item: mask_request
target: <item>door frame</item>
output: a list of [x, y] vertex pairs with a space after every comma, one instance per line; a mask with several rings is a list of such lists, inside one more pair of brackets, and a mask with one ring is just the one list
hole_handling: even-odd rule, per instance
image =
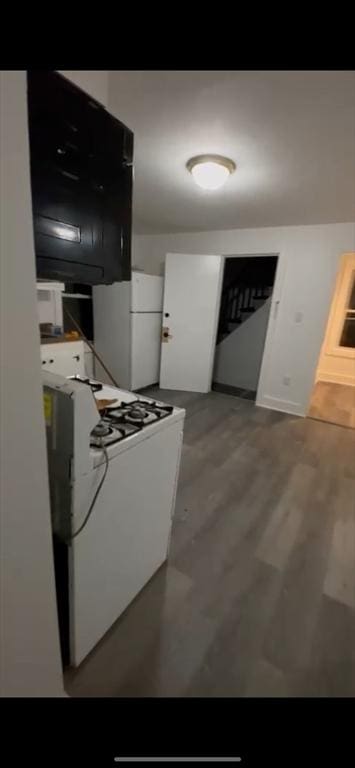
[[[339, 314], [338, 300], [342, 311], [344, 308], [344, 283], [346, 279], [347, 266], [347, 262], [355, 258], [355, 251], [347, 251], [340, 254], [337, 264], [337, 268], [329, 301], [328, 313], [325, 322], [322, 339], [313, 375], [313, 383], [310, 392], [304, 417], [308, 417], [309, 412], [311, 405], [315, 387], [318, 381], [326, 381], [326, 379], [318, 379], [318, 372], [323, 352], [326, 354], [353, 359], [355, 356], [351, 349], [344, 354], [343, 349], [334, 343], [334, 331], [330, 340], [329, 337], [329, 329]], [[339, 320], [337, 324], [339, 329]], [[330, 383], [338, 383], [334, 382], [330, 381]]]
[[224, 275], [225, 265], [225, 260], [227, 257], [223, 255], [220, 255], [220, 266], [218, 284], [214, 327], [211, 348], [211, 355], [209, 365], [209, 391], [213, 390], [212, 389], [212, 383], [214, 364], [216, 352], [216, 347], [218, 328], [222, 295]]
[[326, 354], [333, 356], [355, 359], [355, 349], [340, 346], [340, 340], [341, 332], [345, 316], [347, 303], [351, 287], [351, 276], [355, 269], [355, 253], [348, 252], [342, 255], [336, 280], [330, 307], [327, 325], [325, 332], [324, 340], [320, 354], [321, 354], [323, 346]]
[[285, 259], [281, 258], [281, 252], [253, 252], [249, 253], [244, 251], [243, 252], [230, 254], [223, 254], [223, 270], [219, 293], [216, 333], [211, 372], [211, 385], [216, 349], [216, 342], [223, 286], [224, 268], [226, 258], [236, 258], [277, 257], [277, 262], [275, 276], [271, 298], [271, 303], [260, 369], [255, 402], [256, 405], [263, 406], [263, 395], [268, 377], [268, 367], [271, 357], [275, 333], [279, 311], [285, 274]]

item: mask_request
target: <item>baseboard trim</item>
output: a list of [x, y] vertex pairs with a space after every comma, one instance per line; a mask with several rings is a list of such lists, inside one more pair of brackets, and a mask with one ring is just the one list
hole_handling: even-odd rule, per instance
[[323, 381], [329, 383], [334, 383], [341, 384], [349, 386], [355, 386], [355, 377], [344, 374], [330, 373], [323, 372], [319, 372], [317, 377], [317, 381]]
[[154, 383], [147, 385], [146, 385], [143, 387], [136, 388], [132, 388], [130, 391], [144, 394], [146, 391], [147, 390], [154, 387], [159, 387], [159, 382], [154, 382]]
[[257, 391], [221, 383], [217, 382], [212, 382], [212, 391], [221, 392], [219, 393], [231, 395], [243, 399], [255, 402]]
[[300, 417], [305, 417], [305, 411], [301, 404], [291, 401], [285, 401], [278, 398], [274, 398], [270, 396], [265, 396], [256, 399], [256, 404], [257, 406], [281, 412]]

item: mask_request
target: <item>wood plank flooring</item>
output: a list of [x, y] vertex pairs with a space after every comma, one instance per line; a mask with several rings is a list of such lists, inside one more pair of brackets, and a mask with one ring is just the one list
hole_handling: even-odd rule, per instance
[[319, 381], [315, 384], [312, 396], [308, 416], [317, 419], [331, 423], [348, 427], [355, 428], [355, 387], [351, 386], [327, 382]]
[[317, 421], [294, 417], [256, 407], [252, 402], [214, 392], [202, 395], [153, 389], [146, 393], [187, 408], [182, 460], [169, 562], [163, 566], [78, 670], [68, 670], [65, 677], [68, 694], [75, 696], [208, 696], [236, 697], [263, 696], [355, 696], [355, 431]]

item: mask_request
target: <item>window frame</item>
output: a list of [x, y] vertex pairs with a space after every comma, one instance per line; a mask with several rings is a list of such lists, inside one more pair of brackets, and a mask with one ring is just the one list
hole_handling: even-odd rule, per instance
[[351, 277], [353, 273], [355, 281], [355, 253], [344, 254], [339, 272], [329, 319], [329, 326], [330, 330], [329, 337], [325, 353], [331, 355], [355, 359], [355, 348], [340, 346], [339, 342], [341, 338], [347, 313], [350, 311], [348, 307], [353, 283]]

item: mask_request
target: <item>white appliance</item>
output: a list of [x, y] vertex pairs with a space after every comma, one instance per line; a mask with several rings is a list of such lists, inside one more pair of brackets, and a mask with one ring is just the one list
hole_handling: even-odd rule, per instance
[[[70, 379], [43, 371], [43, 378], [53, 533], [65, 553], [56, 569], [59, 613], [65, 631], [66, 617], [62, 615], [68, 597], [69, 658], [72, 665], [77, 667], [167, 558], [179, 470], [185, 411], [132, 393], [80, 378]], [[94, 398], [116, 400], [100, 416]]]
[[65, 284], [61, 283], [41, 281], [37, 281], [37, 305], [38, 323], [48, 323], [63, 329], [62, 293], [65, 289]]
[[163, 298], [163, 291], [164, 281], [162, 277], [132, 272], [131, 314], [132, 351], [131, 358], [131, 390], [137, 390], [159, 382]]
[[[108, 286], [94, 286], [93, 294], [95, 347], [106, 363], [118, 382], [123, 388], [135, 390], [157, 383], [159, 379], [164, 278], [133, 271], [131, 281], [118, 283]], [[109, 382], [100, 365], [96, 364], [96, 376], [103, 381]]]

